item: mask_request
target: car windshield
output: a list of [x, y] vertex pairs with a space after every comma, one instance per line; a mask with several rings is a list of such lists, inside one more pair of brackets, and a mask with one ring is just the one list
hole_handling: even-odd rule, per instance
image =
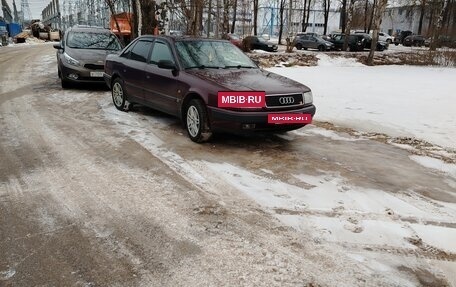
[[69, 32], [67, 39], [67, 44], [70, 48], [83, 49], [90, 49], [113, 50], [120, 50], [121, 48], [120, 42], [114, 34], [106, 33], [79, 32]]
[[261, 37], [258, 37], [258, 40], [263, 43], [266, 43], [267, 41], [267, 40]]
[[232, 44], [230, 42], [218, 41], [207, 41], [196, 40], [192, 41], [181, 41], [176, 43], [176, 49], [182, 63], [186, 69], [193, 68], [256, 68], [256, 66], [249, 57]]

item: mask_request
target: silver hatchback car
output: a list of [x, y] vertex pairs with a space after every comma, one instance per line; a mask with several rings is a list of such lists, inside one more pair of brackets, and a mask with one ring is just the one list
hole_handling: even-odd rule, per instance
[[53, 45], [57, 52], [58, 74], [61, 81], [62, 88], [69, 88], [72, 83], [79, 83], [104, 82], [103, 77], [105, 57], [109, 54], [116, 53], [122, 49], [122, 47], [116, 35], [109, 30], [104, 28], [88, 26], [74, 26], [66, 31], [60, 43]]

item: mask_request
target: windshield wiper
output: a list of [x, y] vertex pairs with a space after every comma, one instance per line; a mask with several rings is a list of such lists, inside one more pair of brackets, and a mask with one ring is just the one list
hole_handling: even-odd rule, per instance
[[243, 68], [247, 68], [251, 69], [256, 67], [251, 66], [235, 65], [228, 65], [223, 68], [225, 69], [232, 68], [236, 68], [238, 69]]
[[201, 65], [197, 66], [193, 66], [185, 68], [186, 69], [196, 69], [194, 68], [203, 69], [207, 69], [205, 68], [212, 69], [219, 69], [222, 67], [216, 66], [212, 66]]

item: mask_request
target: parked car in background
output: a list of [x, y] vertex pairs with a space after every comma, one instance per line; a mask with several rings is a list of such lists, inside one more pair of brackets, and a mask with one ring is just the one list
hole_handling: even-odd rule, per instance
[[229, 41], [236, 46], [242, 49], [242, 41], [240, 37], [238, 35], [234, 34], [224, 34], [221, 38]]
[[278, 45], [270, 42], [261, 37], [255, 36], [248, 36], [243, 39], [242, 43], [243, 47], [247, 48], [250, 50], [257, 50], [255, 49], [262, 50], [272, 52], [276, 52], [278, 49]]
[[334, 49], [334, 44], [330, 42], [325, 40], [319, 36], [305, 34], [301, 34], [296, 36], [293, 41], [293, 46], [297, 48], [296, 49], [300, 50], [303, 49], [307, 50], [308, 49], [317, 49], [320, 51], [328, 51], [332, 49]]
[[[348, 36], [348, 47], [349, 51], [360, 51], [364, 50], [364, 45], [365, 47], [364, 41], [364, 37], [359, 37], [355, 35], [357, 34], [353, 34]], [[331, 42], [334, 44], [334, 48], [338, 50], [342, 50], [346, 36], [345, 34], [334, 34], [333, 33]]]
[[[118, 110], [128, 110], [129, 103], [141, 104], [177, 117], [181, 119], [191, 140], [195, 142], [203, 142], [208, 140], [213, 132], [270, 132], [295, 130], [306, 124], [268, 124], [268, 114], [316, 114], [311, 91], [307, 86], [290, 79], [259, 68], [250, 58], [228, 41], [209, 39], [145, 35], [137, 38], [120, 53], [109, 55], [106, 59], [104, 78], [107, 84], [111, 88], [113, 103]], [[265, 91], [265, 106], [256, 108], [224, 108], [218, 106], [218, 95], [220, 91]]]
[[122, 47], [117, 37], [108, 29], [98, 27], [82, 26], [76, 26], [66, 30], [61, 42], [53, 46], [57, 51], [57, 55], [58, 75], [61, 81], [62, 88], [66, 88], [70, 87], [72, 83], [80, 83], [103, 82], [104, 62], [107, 55], [120, 51]]
[[402, 44], [405, 46], [416, 46], [421, 47], [425, 45], [425, 39], [423, 36], [419, 35], [411, 35], [409, 36], [408, 36], [404, 39]]
[[394, 39], [394, 43], [396, 46], [403, 43], [404, 40], [407, 36], [412, 35], [412, 31], [406, 30], [407, 31], [402, 31], [398, 34], [396, 36]]
[[[364, 44], [364, 49], [371, 49], [372, 41], [372, 36], [369, 34], [362, 32], [355, 32], [354, 36], [360, 37], [360, 41], [363, 37], [364, 41], [363, 42]], [[387, 49], [388, 49], [389, 44], [387, 42], [379, 40], [377, 41], [376, 50], [379, 51], [383, 51]]]
[[379, 32], [379, 41], [385, 42], [389, 44], [392, 44], [393, 40], [393, 37], [392, 36], [388, 34], [383, 32]]

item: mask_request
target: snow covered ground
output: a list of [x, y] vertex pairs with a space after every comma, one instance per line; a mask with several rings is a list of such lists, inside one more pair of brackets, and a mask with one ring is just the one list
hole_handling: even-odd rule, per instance
[[268, 70], [288, 77], [307, 85], [312, 89], [317, 110], [315, 119], [321, 121], [329, 121], [335, 124], [369, 132], [381, 132], [392, 136], [415, 137], [447, 148], [456, 149], [456, 69], [450, 68], [403, 66], [379, 66], [371, 67], [362, 65], [353, 59], [337, 58], [332, 58], [324, 54], [319, 54], [319, 65], [315, 67], [268, 68]]

